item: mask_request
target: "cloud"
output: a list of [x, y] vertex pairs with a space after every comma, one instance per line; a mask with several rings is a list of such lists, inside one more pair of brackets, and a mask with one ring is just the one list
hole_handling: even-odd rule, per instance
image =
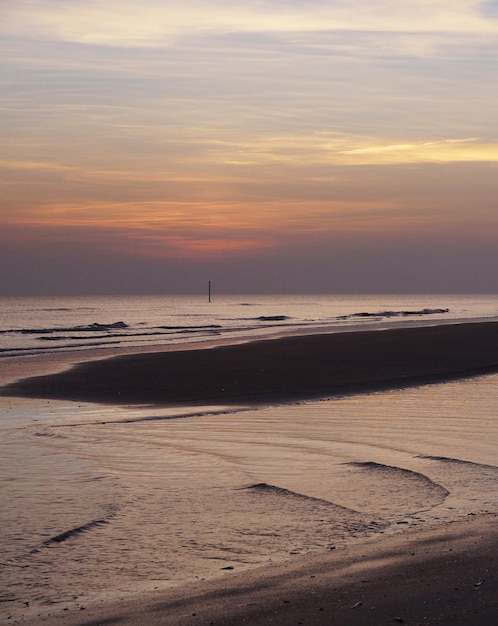
[[480, 7], [483, 15], [489, 18], [498, 19], [498, 2], [495, 0], [487, 0], [480, 3]]
[[319, 247], [325, 259], [332, 249], [361, 256], [363, 247], [395, 249], [401, 239], [407, 244], [453, 237], [453, 248], [470, 240], [475, 249], [492, 232], [496, 239], [496, 173], [498, 149], [495, 108], [498, 95], [496, 76], [498, 21], [492, 17], [493, 5], [472, 0], [246, 0], [162, 1], [100, 0], [14, 0], [1, 3], [5, 55], [0, 104], [2, 131], [1, 179], [2, 243], [15, 254], [65, 257], [75, 248], [86, 254], [157, 262], [216, 263], [218, 258], [255, 264], [260, 257], [279, 259], [283, 268], [298, 250], [304, 263]]
[[465, 138], [461, 139], [449, 139], [437, 141], [410, 143], [376, 145], [375, 140], [367, 140], [368, 146], [345, 150], [341, 154], [347, 157], [352, 157], [351, 161], [346, 158], [346, 162], [367, 164], [372, 163], [396, 164], [405, 163], [425, 163], [482, 162], [498, 163], [498, 143], [489, 143], [483, 142], [476, 138]]
[[199, 34], [228, 33], [283, 33], [337, 31], [452, 33], [497, 34], [498, 27], [481, 9], [481, 3], [476, 0], [405, 0], [401, 2], [394, 0], [346, 0], [305, 2], [243, 1], [235, 3], [230, 0], [185, 0], [179, 4], [164, 3], [158, 0], [92, 0], [65, 2], [56, 2], [48, 0], [17, 1], [9, 3], [6, 11], [10, 33], [97, 45], [124, 46], [161, 46], [184, 38], [188, 39]]

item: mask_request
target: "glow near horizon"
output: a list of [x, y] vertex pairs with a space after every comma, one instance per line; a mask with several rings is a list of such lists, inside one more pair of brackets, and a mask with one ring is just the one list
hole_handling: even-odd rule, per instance
[[[159, 258], [212, 259], [291, 250], [352, 235], [362, 241], [374, 232], [386, 243], [392, 237], [423, 238], [425, 233], [454, 233], [455, 241], [487, 241], [496, 234], [496, 171], [498, 147], [495, 106], [498, 93], [495, 76], [498, 34], [497, 3], [471, 0], [285, 1], [188, 0], [170, 8], [160, 1], [22, 1], [4, 3], [2, 10], [5, 76], [0, 106], [4, 119], [1, 196], [5, 246], [57, 245], [63, 241], [120, 254]], [[438, 173], [440, 166], [459, 172], [454, 179], [446, 173], [443, 186]], [[478, 170], [479, 190], [471, 184]]]

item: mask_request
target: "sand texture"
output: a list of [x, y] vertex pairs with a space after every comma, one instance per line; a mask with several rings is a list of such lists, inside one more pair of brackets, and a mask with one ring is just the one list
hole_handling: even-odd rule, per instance
[[324, 626], [382, 626], [391, 624], [457, 626], [494, 626], [498, 617], [498, 575], [496, 566], [498, 553], [498, 532], [495, 517], [484, 517], [440, 527], [408, 532], [401, 536], [373, 539], [327, 553], [290, 560], [284, 564], [271, 565], [225, 578], [193, 584], [167, 593], [149, 593], [135, 599], [124, 599], [117, 603], [86, 606], [65, 614], [61, 613], [43, 618], [38, 622], [53, 626], [102, 626], [109, 624], [124, 626], [236, 626], [243, 624], [254, 626], [289, 626], [293, 625]]

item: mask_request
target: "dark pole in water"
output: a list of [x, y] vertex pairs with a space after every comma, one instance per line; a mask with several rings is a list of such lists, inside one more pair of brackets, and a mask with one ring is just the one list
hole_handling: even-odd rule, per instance
[[211, 300], [211, 281], [208, 281], [208, 301], [210, 304]]

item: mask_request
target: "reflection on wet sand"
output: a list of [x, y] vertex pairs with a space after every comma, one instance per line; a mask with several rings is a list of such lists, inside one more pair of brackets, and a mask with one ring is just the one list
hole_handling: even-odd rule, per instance
[[[2, 508], [2, 616], [19, 616], [37, 610], [51, 606], [66, 607], [101, 596], [103, 579], [109, 596], [149, 589], [178, 587], [183, 582], [219, 576], [298, 555], [335, 549], [373, 535], [398, 533], [402, 530], [467, 518], [469, 514], [496, 513], [498, 470], [494, 463], [496, 448], [495, 403], [496, 375], [463, 381], [317, 402], [247, 410], [225, 410], [221, 407], [175, 411], [190, 417], [175, 418], [173, 409], [105, 407], [89, 404], [41, 403], [32, 422], [6, 429], [2, 445], [4, 500], [9, 505]], [[11, 410], [21, 411], [24, 400], [11, 400]]]

